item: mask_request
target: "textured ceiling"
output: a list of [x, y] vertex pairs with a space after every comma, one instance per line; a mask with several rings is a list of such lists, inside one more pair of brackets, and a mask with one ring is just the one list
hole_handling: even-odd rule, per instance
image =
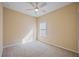
[[[39, 2], [39, 6], [40, 10], [36, 13], [34, 10], [31, 4], [28, 2], [4, 2], [3, 5], [5, 7], [13, 10], [18, 11], [25, 14], [32, 16], [38, 17], [39, 16], [45, 15], [50, 12], [55, 11], [55, 10], [70, 4], [71, 2]], [[33, 9], [33, 10], [25, 10], [27, 9]], [[42, 5], [45, 3], [46, 3], [44, 6]], [[34, 2], [33, 1], [33, 3], [34, 3]]]

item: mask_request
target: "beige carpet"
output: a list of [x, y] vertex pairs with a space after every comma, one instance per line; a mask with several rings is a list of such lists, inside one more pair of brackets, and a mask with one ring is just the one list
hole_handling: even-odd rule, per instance
[[3, 57], [73, 57], [77, 56], [77, 54], [70, 52], [60, 48], [53, 46], [48, 45], [44, 43], [37, 41], [33, 41], [25, 44], [20, 44], [18, 45], [5, 48], [4, 47], [3, 53]]

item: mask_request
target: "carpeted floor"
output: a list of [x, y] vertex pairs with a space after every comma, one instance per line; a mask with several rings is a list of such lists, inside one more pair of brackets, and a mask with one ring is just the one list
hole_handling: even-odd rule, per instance
[[3, 49], [3, 57], [75, 57], [78, 55], [72, 52], [70, 52], [66, 50], [53, 46], [48, 45], [44, 43], [37, 41], [33, 41], [25, 44], [21, 44], [14, 46], [8, 47]]

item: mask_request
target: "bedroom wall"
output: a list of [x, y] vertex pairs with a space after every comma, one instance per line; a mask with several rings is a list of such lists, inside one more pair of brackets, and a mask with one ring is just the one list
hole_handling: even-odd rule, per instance
[[35, 30], [35, 20], [36, 22], [35, 18], [32, 17], [21, 13], [10, 9], [4, 7], [3, 12], [4, 10], [4, 24], [3, 22], [4, 26], [4, 38], [3, 43], [4, 47], [12, 45], [16, 45], [17, 43], [21, 43], [22, 44], [23, 39], [27, 39], [25, 40], [26, 42], [30, 39], [27, 38], [31, 35], [30, 33], [34, 34], [32, 35], [34, 39], [35, 37], [35, 32], [32, 33], [31, 30], [32, 32], [32, 28], [34, 32]]
[[78, 17], [77, 21], [78, 25], [78, 30], [77, 28], [78, 32], [78, 55], [79, 53], [79, 2], [78, 4], [78, 10], [77, 19]]
[[3, 46], [3, 8], [1, 2], [0, 4], [0, 56], [2, 56]]
[[[77, 52], [77, 3], [71, 3], [71, 4], [57, 10], [49, 13], [46, 15], [39, 17], [38, 24], [38, 40], [39, 40], [46, 43], [60, 47], [61, 47], [68, 50], [75, 52]], [[47, 23], [47, 33], [48, 33], [46, 37], [40, 37], [39, 32], [39, 25], [41, 21], [46, 21]]]

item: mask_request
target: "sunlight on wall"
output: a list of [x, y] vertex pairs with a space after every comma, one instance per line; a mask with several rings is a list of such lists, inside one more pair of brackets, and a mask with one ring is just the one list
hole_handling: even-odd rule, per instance
[[33, 29], [31, 29], [31, 30], [22, 40], [22, 44], [30, 42], [34, 40], [34, 39], [33, 35], [34, 37], [33, 33]]

